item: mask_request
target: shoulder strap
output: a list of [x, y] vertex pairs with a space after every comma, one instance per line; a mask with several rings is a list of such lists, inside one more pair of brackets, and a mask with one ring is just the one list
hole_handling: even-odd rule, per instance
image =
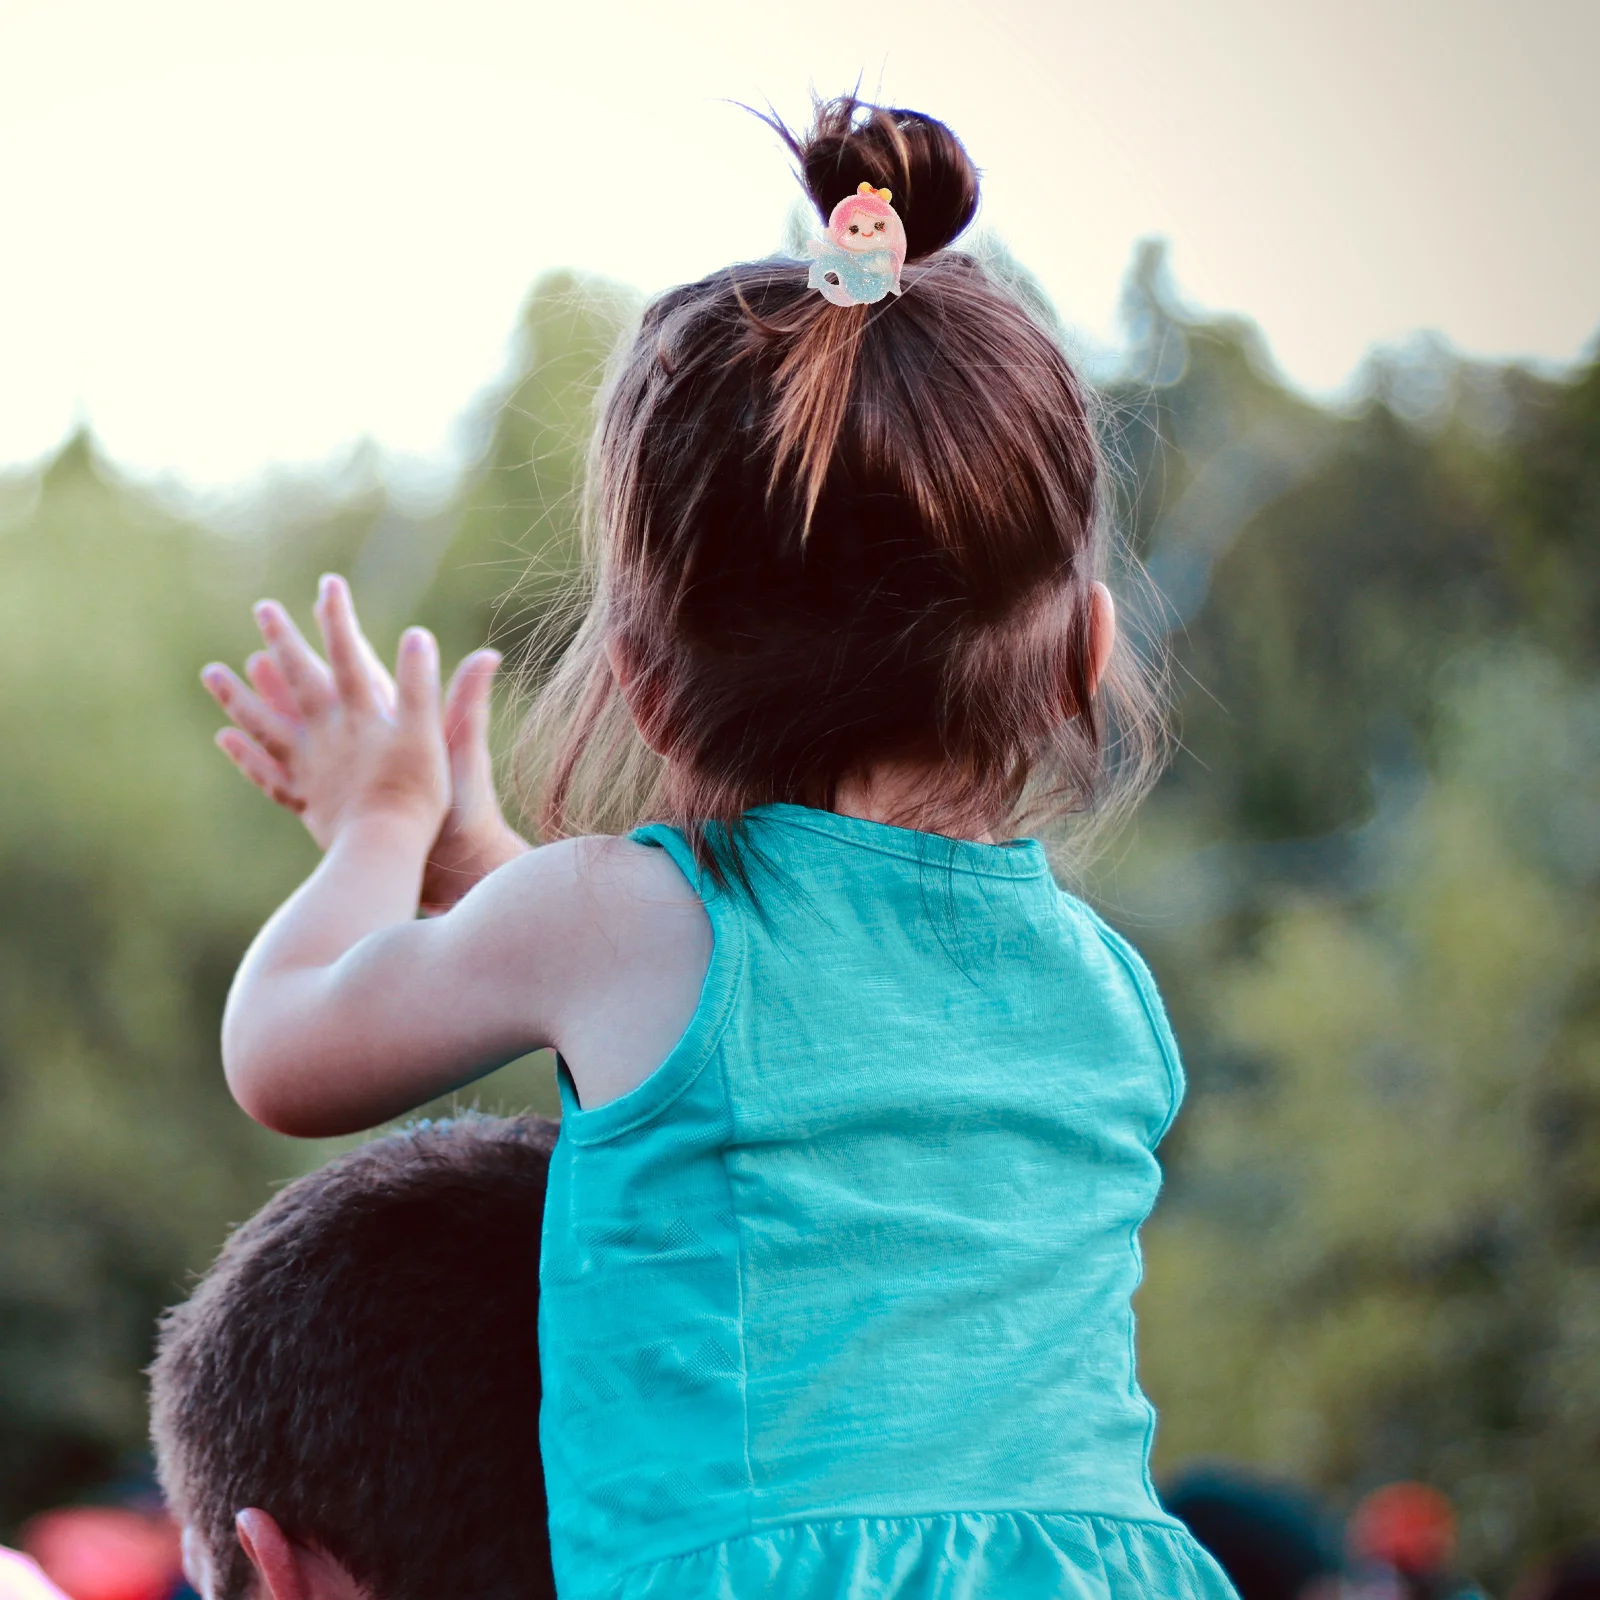
[[696, 858], [693, 847], [678, 828], [667, 823], [647, 823], [630, 831], [627, 837], [638, 843], [663, 848], [704, 899], [709, 899], [715, 891], [715, 885]]
[[[664, 849], [704, 901], [715, 923], [720, 919], [736, 919], [746, 912], [764, 926], [770, 923], [769, 901], [774, 890], [781, 889], [786, 895], [804, 904], [807, 895], [795, 884], [786, 882], [776, 863], [748, 838], [740, 840], [737, 861], [719, 861], [726, 868], [722, 881], [697, 858], [695, 848], [681, 830], [667, 823], [648, 823], [629, 831], [630, 840]], [[712, 847], [731, 851], [732, 845], [718, 846], [714, 842]]]

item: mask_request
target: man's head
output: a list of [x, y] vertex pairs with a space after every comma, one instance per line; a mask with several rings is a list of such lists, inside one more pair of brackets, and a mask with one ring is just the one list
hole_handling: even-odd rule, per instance
[[161, 1481], [185, 1533], [186, 1568], [207, 1600], [449, 1600], [526, 1600], [553, 1593], [538, 1438], [538, 1266], [544, 1194], [555, 1126], [540, 1119], [470, 1117], [420, 1126], [364, 1145], [291, 1184], [234, 1233], [190, 1299], [164, 1318], [152, 1378], [152, 1427]]

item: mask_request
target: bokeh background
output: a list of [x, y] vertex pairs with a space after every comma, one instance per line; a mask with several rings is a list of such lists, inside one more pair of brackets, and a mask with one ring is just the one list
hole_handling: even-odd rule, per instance
[[[1224, 1458], [1312, 1488], [1337, 1509], [1392, 1478], [1425, 1479], [1456, 1502], [1463, 1569], [1500, 1588], [1542, 1555], [1600, 1530], [1600, 359], [1597, 8], [1583, 3], [1256, 4], [883, 4], [874, 8], [500, 4], [10, 5], [0, 16], [0, 1162], [0, 1542], [32, 1515], [138, 1471], [153, 1320], [276, 1184], [327, 1155], [249, 1125], [221, 1085], [216, 1030], [231, 969], [262, 918], [314, 860], [310, 844], [219, 757], [197, 667], [250, 649], [249, 602], [271, 592], [305, 615], [319, 571], [344, 570], [381, 641], [420, 619], [457, 655], [489, 638], [512, 650], [573, 568], [582, 454], [606, 357], [647, 293], [792, 237], [796, 194], [776, 142], [734, 99], [804, 118], [808, 89], [862, 88], [949, 119], [989, 173], [975, 246], [1021, 266], [1099, 388], [1121, 524], [1165, 598], [1144, 620], [1172, 649], [1182, 747], [1168, 777], [1082, 889], [1148, 953], [1167, 996], [1192, 1077], [1140, 1293], [1145, 1379], [1161, 1411], [1157, 1467]], [[478, 1104], [554, 1108], [547, 1062], [533, 1057], [484, 1082]]]

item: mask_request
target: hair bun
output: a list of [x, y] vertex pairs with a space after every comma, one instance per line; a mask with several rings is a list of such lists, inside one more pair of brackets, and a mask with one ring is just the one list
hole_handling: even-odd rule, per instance
[[836, 204], [864, 183], [891, 190], [892, 204], [906, 231], [908, 261], [923, 258], [951, 244], [974, 219], [979, 197], [978, 171], [958, 137], [943, 123], [918, 111], [875, 106], [848, 95], [817, 105], [811, 131], [798, 138], [773, 117], [768, 119], [799, 160], [802, 180], [824, 222]]

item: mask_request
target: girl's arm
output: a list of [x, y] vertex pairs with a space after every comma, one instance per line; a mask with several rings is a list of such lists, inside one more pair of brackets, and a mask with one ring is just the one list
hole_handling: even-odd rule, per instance
[[559, 1047], [586, 1107], [625, 1093], [668, 1052], [693, 1014], [710, 955], [710, 926], [698, 895], [662, 852], [625, 839], [577, 839], [527, 851], [520, 843], [449, 911], [424, 922], [415, 919], [429, 852], [447, 801], [449, 765], [440, 728], [436, 647], [420, 629], [405, 635], [392, 693], [371, 669], [344, 583], [327, 578], [316, 606], [328, 663], [312, 652], [281, 607], [266, 602], [257, 611], [271, 666], [251, 675], [259, 686], [275, 677], [284, 711], [249, 693], [235, 678], [220, 697], [239, 725], [219, 737], [242, 748], [236, 760], [262, 787], [296, 811], [327, 854], [319, 867], [254, 940], [231, 989], [223, 1029], [224, 1066], [235, 1098], [254, 1118], [281, 1131], [309, 1138], [372, 1126], [537, 1047]]
[[304, 1137], [327, 1136], [371, 1127], [537, 1048], [559, 1043], [564, 999], [591, 989], [607, 952], [596, 948], [599, 928], [581, 892], [580, 859], [584, 842], [570, 841], [533, 851], [486, 879], [447, 914], [425, 921], [414, 919], [429, 835], [425, 821], [402, 814], [374, 812], [353, 817], [340, 831], [320, 866], [268, 923], [246, 954], [229, 996], [223, 1027], [223, 1063], [233, 1096], [253, 1118], [281, 1132]]
[[[563, 970], [591, 941], [574, 888], [576, 845], [531, 853], [513, 881], [485, 886], [454, 912], [429, 924], [415, 921], [425, 864], [449, 801], [448, 765], [441, 731], [436, 646], [424, 630], [409, 630], [402, 641], [391, 710], [364, 664], [347, 589], [325, 579], [316, 609], [329, 655], [324, 669], [281, 608], [267, 602], [257, 612], [269, 653], [299, 716], [295, 727], [260, 722], [267, 757], [311, 775], [295, 806], [327, 854], [308, 880], [272, 918], [251, 946], [231, 989], [222, 1032], [225, 1071], [237, 1100], [257, 1119], [286, 1132], [315, 1136], [368, 1126], [555, 1038], [555, 999], [577, 977]], [[506, 938], [505, 918], [521, 924], [522, 938]]]

